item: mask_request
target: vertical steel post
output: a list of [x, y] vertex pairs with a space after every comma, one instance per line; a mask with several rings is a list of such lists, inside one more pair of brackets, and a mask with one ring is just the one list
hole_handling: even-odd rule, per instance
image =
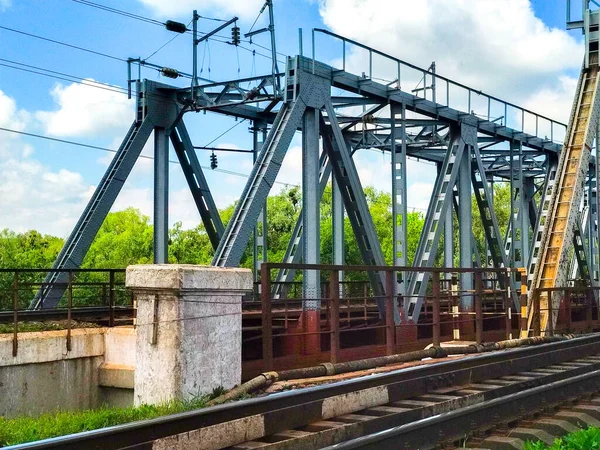
[[196, 9], [193, 12], [193, 73], [191, 83], [191, 92], [192, 100], [196, 100], [196, 89], [194, 89], [198, 86], [197, 65], [197, 54], [198, 40], [197, 23], [200, 16], [198, 14]]
[[[266, 200], [260, 212], [255, 226], [253, 232], [253, 266], [255, 281], [260, 280], [261, 267], [262, 263], [267, 262], [268, 258], [267, 233], [267, 203]], [[255, 121], [253, 125], [253, 163], [255, 164], [259, 153], [263, 146], [266, 136], [266, 122]]]
[[269, 27], [271, 43], [272, 72], [273, 80], [273, 84], [276, 96], [280, 94], [279, 78], [276, 76], [279, 72], [277, 59], [277, 55], [275, 33], [275, 25], [273, 9], [273, 4], [272, 0], [266, 0], [266, 4], [269, 9]]
[[273, 368], [273, 352], [272, 329], [271, 291], [271, 285], [270, 272], [267, 265], [264, 263], [261, 267], [261, 317], [262, 339], [262, 346], [263, 368], [264, 371], [271, 371]]
[[433, 327], [433, 342], [432, 342], [434, 346], [440, 346], [441, 335], [440, 312], [440, 276], [439, 272], [433, 272], [431, 277], [432, 281], [433, 321], [432, 319]]
[[339, 303], [340, 299], [339, 272], [333, 269], [330, 273], [330, 283], [329, 287], [330, 297], [329, 319], [330, 337], [330, 362], [334, 364], [339, 362], [340, 341], [339, 322]]
[[[344, 263], [345, 242], [344, 227], [344, 207], [340, 189], [335, 179], [335, 177], [332, 173], [332, 245], [333, 249], [332, 260], [334, 265], [343, 265]], [[339, 272], [339, 281], [344, 281], [344, 273], [341, 269]], [[343, 291], [340, 286], [340, 295]]]
[[[459, 220], [460, 264], [460, 268], [473, 268], [472, 230], [473, 226], [472, 220], [471, 197], [472, 199], [471, 178], [471, 145], [466, 145], [460, 162], [458, 186], [459, 198], [459, 212], [458, 216]], [[461, 284], [461, 290], [465, 292], [473, 289], [473, 274], [470, 272], [464, 272], [460, 274]], [[473, 307], [473, 299], [472, 295], [463, 295], [460, 297], [461, 311], [471, 311]]]
[[[405, 118], [406, 114], [405, 104], [402, 103], [399, 110], [395, 104], [390, 104], [391, 123], [390, 134], [392, 177], [392, 193], [393, 263], [394, 266], [407, 266], [407, 187], [406, 164], [406, 122]], [[400, 274], [401, 280], [400, 284], [394, 282], [393, 287], [401, 295], [405, 295], [407, 290], [405, 273]], [[396, 129], [396, 117], [399, 112], [401, 115], [401, 127], [399, 136]], [[398, 155], [396, 143], [398, 136], [401, 140], [400, 152]]]
[[[313, 108], [307, 108], [303, 117], [302, 140], [302, 204], [303, 260], [305, 264], [320, 264], [320, 201], [318, 189], [319, 183], [319, 111]], [[305, 346], [306, 353], [316, 353], [320, 351], [320, 293], [320, 275], [318, 270], [303, 270], [303, 316], [304, 330], [310, 334], [306, 335]]]
[[386, 337], [386, 354], [391, 355], [395, 353], [395, 335], [394, 306], [395, 291], [394, 286], [396, 283], [394, 270], [386, 270], [386, 284], [385, 315]]
[[168, 263], [168, 203], [169, 171], [169, 142], [165, 128], [155, 126], [154, 131], [154, 232], [154, 264], [164, 264]]
[[[302, 136], [302, 198], [303, 206], [302, 210], [303, 230], [303, 260], [305, 264], [320, 264], [320, 217], [318, 192], [316, 188], [319, 184], [319, 120], [318, 111], [308, 107], [304, 114]], [[320, 292], [320, 279], [318, 271], [312, 270], [305, 270], [303, 276], [303, 310], [315, 310], [319, 308], [319, 301], [307, 299], [318, 299]]]

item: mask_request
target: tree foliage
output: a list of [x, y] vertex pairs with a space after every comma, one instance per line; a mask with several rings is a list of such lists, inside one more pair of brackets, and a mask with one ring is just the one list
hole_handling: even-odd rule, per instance
[[[101, 227], [83, 263], [82, 268], [124, 268], [132, 264], [145, 264], [153, 262], [153, 227], [149, 218], [133, 207], [122, 211], [109, 213]], [[18, 233], [5, 229], [0, 232], [0, 268], [51, 268], [64, 242], [62, 238], [40, 234], [34, 230]], [[294, 186], [267, 198], [267, 220], [268, 260], [280, 262], [284, 255], [296, 222], [301, 212], [301, 190]], [[215, 253], [202, 223], [192, 229], [184, 229], [181, 223], [177, 223], [169, 231], [169, 262], [209, 265]], [[392, 200], [390, 194], [367, 186], [364, 191], [386, 263], [393, 264], [392, 220]], [[331, 185], [327, 185], [321, 204], [321, 262], [332, 263], [332, 194]], [[424, 223], [424, 213], [414, 211], [407, 214], [407, 264], [412, 265]], [[510, 213], [510, 190], [507, 184], [496, 184], [494, 188], [494, 207], [500, 226], [501, 235], [504, 236]], [[345, 263], [359, 265], [363, 262], [347, 215], [344, 220], [345, 248]], [[473, 199], [473, 232], [480, 257], [485, 255], [485, 237], [476, 203]], [[0, 292], [5, 292], [4, 298], [0, 298], [0, 306], [10, 304], [10, 298], [6, 297], [12, 282], [11, 273], [0, 273]], [[240, 265], [244, 267], [252, 267], [252, 251], [253, 243], [251, 238]], [[232, 216], [235, 203], [219, 211], [225, 225]], [[97, 281], [101, 275], [89, 274], [88, 281]], [[455, 242], [458, 242], [458, 224], [455, 217]], [[438, 263], [442, 262], [441, 253], [444, 242], [440, 242]], [[458, 263], [458, 245], [455, 245], [455, 264]], [[37, 275], [40, 282], [43, 278], [42, 273]]]

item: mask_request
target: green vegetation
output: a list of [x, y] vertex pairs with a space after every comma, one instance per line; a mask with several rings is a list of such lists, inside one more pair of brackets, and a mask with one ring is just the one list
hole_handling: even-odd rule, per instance
[[568, 434], [561, 438], [556, 439], [550, 447], [541, 441], [533, 442], [526, 442], [522, 450], [595, 450], [600, 449], [600, 429], [592, 427]]
[[218, 396], [218, 392], [214, 392], [211, 396], [202, 396], [187, 402], [175, 401], [160, 406], [143, 405], [138, 407], [122, 408], [106, 408], [74, 412], [60, 412], [45, 414], [38, 417], [20, 417], [12, 419], [0, 418], [0, 446], [12, 445], [97, 429], [135, 421], [149, 419], [165, 415], [183, 412], [204, 407], [209, 399]]
[[[150, 263], [153, 258], [152, 238], [153, 228], [149, 218], [132, 207], [122, 211], [109, 213], [98, 233], [83, 263], [82, 268], [124, 268], [132, 264]], [[36, 231], [16, 233], [7, 229], [0, 231], [0, 268], [47, 268], [51, 266], [64, 242], [61, 238], [43, 235]], [[268, 223], [267, 236], [269, 261], [281, 261], [294, 226], [301, 209], [301, 190], [295, 186], [268, 198], [267, 207]], [[174, 263], [210, 264], [214, 252], [202, 223], [193, 229], [186, 230], [177, 222], [169, 232], [169, 262]], [[364, 190], [387, 265], [392, 263], [392, 236], [391, 195], [367, 186]], [[77, 274], [76, 283], [92, 283], [88, 286], [79, 286], [73, 296], [73, 306], [99, 305], [105, 292], [100, 284], [108, 282], [106, 274], [94, 273]], [[332, 247], [332, 224], [331, 185], [326, 188], [321, 205], [321, 258], [323, 263], [331, 263]], [[411, 264], [415, 254], [424, 222], [424, 212], [414, 211], [407, 216], [407, 263]], [[23, 273], [19, 275], [19, 308], [26, 308], [37, 291], [39, 283], [43, 281], [45, 274], [41, 273]], [[496, 183], [494, 187], [494, 204], [501, 231], [504, 235], [509, 215], [510, 203], [508, 184]], [[345, 260], [347, 264], [363, 264], [348, 218], [345, 218]], [[0, 309], [13, 309], [13, 273], [0, 273]], [[473, 230], [479, 254], [483, 257], [485, 253], [484, 233], [476, 204], [473, 199]], [[252, 267], [251, 241], [241, 263], [241, 267]], [[221, 219], [227, 223], [235, 208], [233, 204], [220, 211]], [[119, 293], [116, 304], [123, 304], [129, 301], [125, 293]], [[360, 279], [366, 274], [346, 273], [347, 280]], [[455, 264], [458, 264], [458, 242], [455, 246]], [[455, 217], [454, 234], [458, 236], [458, 224]], [[440, 242], [439, 256], [444, 244]], [[63, 297], [62, 306], [67, 303]]]

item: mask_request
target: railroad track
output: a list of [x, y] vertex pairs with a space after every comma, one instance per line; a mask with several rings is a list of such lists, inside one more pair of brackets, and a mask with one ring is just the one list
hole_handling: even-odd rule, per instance
[[233, 450], [252, 449], [315, 449], [330, 446], [337, 449], [432, 448], [440, 442], [448, 443], [462, 439], [477, 431], [524, 417], [535, 411], [572, 398], [588, 395], [600, 390], [600, 335], [590, 335], [559, 342], [478, 355], [310, 388], [270, 395], [181, 414], [12, 447], [16, 449], [192, 449], [229, 448]]

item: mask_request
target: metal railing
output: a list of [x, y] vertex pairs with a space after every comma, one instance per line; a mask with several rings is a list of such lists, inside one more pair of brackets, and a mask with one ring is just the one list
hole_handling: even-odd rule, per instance
[[[380, 56], [395, 67], [394, 80], [379, 79], [383, 81], [388, 81], [388, 86], [395, 85], [398, 90], [402, 90], [402, 82], [415, 81], [413, 77], [407, 77], [406, 73], [418, 74], [421, 78], [418, 85], [422, 88], [410, 89], [418, 96], [421, 91], [424, 98], [445, 107], [472, 114], [489, 122], [501, 123], [501, 126], [540, 137], [540, 130], [545, 129], [550, 135], [548, 141], [562, 145], [567, 125], [555, 120], [494, 96], [452, 80], [429, 70], [404, 61], [355, 41], [324, 29], [314, 28], [312, 32], [312, 58], [314, 71], [316, 56], [316, 34], [324, 34], [342, 42], [342, 70], [346, 72], [348, 47], [353, 46], [365, 50], [368, 54], [368, 71], [364, 71], [365, 78], [373, 80], [378, 78], [374, 76], [374, 56]], [[466, 95], [462, 102], [451, 101], [451, 88]], [[445, 89], [445, 96], [439, 96], [437, 91]], [[428, 90], [431, 94], [427, 97]], [[431, 84], [428, 87], [428, 79]]]
[[[111, 327], [125, 322], [130, 323], [134, 315], [133, 296], [125, 287], [125, 269], [0, 269], [0, 324], [12, 324], [13, 344], [13, 356], [17, 356], [19, 328], [24, 328], [24, 323], [61, 321], [59, 328], [66, 330], [66, 350], [71, 351], [71, 330], [76, 327], [78, 321], [99, 323]], [[43, 302], [37, 310], [28, 309], [29, 304], [39, 290], [48, 286], [44, 279], [48, 273], [60, 273], [67, 274], [65, 283], [59, 283], [65, 292], [56, 308], [44, 308]]]
[[[273, 370], [275, 365], [288, 367], [292, 364], [302, 364], [302, 361], [335, 363], [380, 354], [392, 354], [422, 346], [427, 343], [438, 345], [447, 340], [471, 339], [478, 343], [492, 339], [510, 339], [520, 326], [519, 314], [513, 312], [509, 285], [510, 269], [453, 269], [434, 268], [425, 270], [431, 275], [424, 301], [424, 311], [418, 323], [406, 320], [403, 308], [405, 296], [394, 294], [399, 273], [423, 272], [423, 268], [405, 267], [394, 267], [311, 265], [264, 263], [261, 267], [261, 308], [260, 326], [251, 338], [244, 341], [243, 346], [252, 345], [260, 339], [262, 349], [258, 357], [262, 371]], [[305, 293], [293, 298], [274, 298], [272, 282], [274, 269], [293, 269], [299, 271], [318, 271], [320, 278], [320, 292]], [[376, 296], [368, 285], [367, 271], [383, 271], [386, 284], [386, 295]], [[458, 276], [467, 272], [473, 276], [473, 285], [467, 288], [462, 287]], [[399, 324], [394, 321], [396, 307], [401, 318]], [[311, 311], [313, 324], [309, 324], [306, 311]], [[347, 279], [340, 280], [341, 271]], [[359, 285], [363, 289], [350, 289]], [[383, 303], [383, 314], [379, 309]]]

